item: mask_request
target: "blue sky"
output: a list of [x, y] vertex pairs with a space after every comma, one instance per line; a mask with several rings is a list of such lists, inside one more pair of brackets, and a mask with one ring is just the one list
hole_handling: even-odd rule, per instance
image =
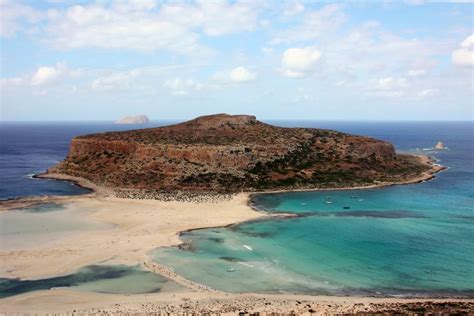
[[67, 0], [31, 1], [0, 0], [1, 72], [1, 120], [113, 120], [127, 115], [146, 114], [152, 119], [184, 119], [211, 113], [252, 114], [263, 119], [363, 120], [473, 120], [474, 51], [473, 16], [474, 4], [465, 2], [389, 1], [362, 1], [340, 2], [316, 1], [223, 1], [179, 1], [141, 0], [119, 1], [71, 1]]

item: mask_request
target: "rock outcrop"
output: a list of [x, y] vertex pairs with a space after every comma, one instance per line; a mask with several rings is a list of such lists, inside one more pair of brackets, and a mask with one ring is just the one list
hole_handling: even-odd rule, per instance
[[148, 124], [149, 122], [149, 118], [145, 115], [139, 115], [135, 116], [128, 116], [123, 118], [116, 121], [115, 120], [115, 124]]
[[446, 148], [443, 142], [439, 141], [435, 146], [434, 148], [437, 149], [446, 149]]
[[396, 154], [393, 146], [389, 143], [366, 137], [352, 135], [330, 130], [307, 128], [286, 128], [269, 125], [256, 120], [255, 116], [218, 114], [200, 117], [183, 123], [163, 127], [117, 132], [110, 132], [76, 137], [72, 141], [67, 158], [48, 172], [84, 178], [96, 184], [120, 190], [142, 190], [166, 192], [178, 191], [195, 192], [229, 192], [277, 189], [326, 188], [366, 185], [384, 181], [396, 182], [425, 171], [428, 167], [409, 157]]

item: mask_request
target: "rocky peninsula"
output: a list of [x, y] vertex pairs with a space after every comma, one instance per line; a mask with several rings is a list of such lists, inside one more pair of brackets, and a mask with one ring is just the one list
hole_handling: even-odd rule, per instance
[[231, 194], [243, 191], [252, 192], [278, 190], [295, 190], [366, 187], [419, 181], [431, 177], [433, 173], [439, 170], [428, 161], [415, 156], [397, 154], [392, 144], [371, 138], [322, 129], [308, 128], [289, 128], [274, 126], [258, 121], [254, 116], [219, 114], [197, 118], [180, 124], [161, 127], [118, 132], [110, 132], [74, 137], [67, 158], [56, 166], [48, 170], [44, 177], [78, 179], [85, 180], [89, 183], [112, 190], [117, 197], [154, 198], [184, 193], [188, 195], [215, 194]]

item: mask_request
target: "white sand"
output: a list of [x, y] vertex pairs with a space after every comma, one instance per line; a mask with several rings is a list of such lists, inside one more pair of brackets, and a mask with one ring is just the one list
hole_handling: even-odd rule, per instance
[[247, 195], [241, 193], [230, 200], [216, 203], [167, 202], [152, 200], [140, 200], [122, 199], [107, 197], [84, 197], [70, 198], [66, 204], [70, 211], [93, 210], [89, 214], [90, 219], [100, 222], [115, 225], [115, 228], [101, 229], [96, 230], [63, 234], [61, 239], [53, 243], [40, 244], [34, 249], [0, 250], [0, 258], [2, 263], [0, 269], [0, 276], [30, 279], [42, 278], [70, 273], [83, 266], [113, 259], [113, 263], [120, 263], [130, 265], [142, 264], [150, 261], [146, 252], [158, 247], [169, 246], [180, 244], [178, 232], [190, 229], [221, 226], [265, 216], [264, 214], [255, 211], [247, 205]]

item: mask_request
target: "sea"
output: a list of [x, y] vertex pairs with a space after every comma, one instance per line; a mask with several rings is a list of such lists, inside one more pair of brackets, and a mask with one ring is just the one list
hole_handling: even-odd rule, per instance
[[[180, 238], [190, 247], [159, 248], [151, 253], [155, 260], [170, 267], [188, 279], [228, 292], [293, 293], [338, 295], [474, 297], [474, 122], [353, 122], [307, 121], [267, 121], [271, 124], [290, 127], [318, 127], [373, 137], [391, 142], [401, 152], [430, 155], [448, 169], [437, 174], [435, 179], [416, 184], [394, 186], [376, 189], [298, 192], [253, 195], [251, 203], [262, 212], [275, 213], [293, 213], [295, 217], [278, 217], [242, 223], [224, 228], [201, 229], [183, 233]], [[115, 125], [110, 122], [85, 123], [81, 122], [2, 122], [0, 129], [0, 200], [37, 195], [64, 195], [83, 194], [89, 191], [68, 182], [34, 179], [31, 175], [44, 171], [66, 157], [70, 140], [77, 135], [114, 130], [136, 129], [144, 126]], [[432, 147], [440, 140], [448, 147], [441, 151]], [[166, 125], [172, 122], [151, 122], [148, 127]]]

